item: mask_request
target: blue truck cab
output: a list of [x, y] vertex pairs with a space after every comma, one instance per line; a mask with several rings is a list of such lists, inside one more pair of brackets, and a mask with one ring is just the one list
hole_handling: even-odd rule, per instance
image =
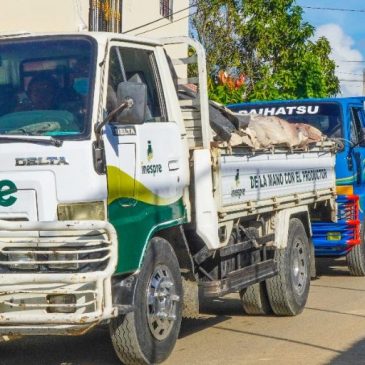
[[321, 211], [315, 212], [316, 220], [312, 222], [313, 240], [316, 256], [346, 256], [349, 270], [352, 275], [359, 276], [365, 276], [365, 254], [364, 231], [365, 209], [365, 115], [364, 111], [365, 97], [348, 97], [342, 98], [307, 99], [244, 103], [227, 105], [229, 109], [240, 114], [259, 114], [269, 116], [275, 116], [293, 123], [307, 123], [319, 129], [323, 134], [338, 141], [339, 147], [336, 159], [337, 211], [337, 223], [321, 215]]

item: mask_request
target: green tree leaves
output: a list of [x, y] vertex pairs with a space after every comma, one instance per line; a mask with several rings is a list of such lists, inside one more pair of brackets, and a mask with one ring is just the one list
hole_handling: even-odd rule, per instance
[[[197, 12], [193, 18], [192, 22], [194, 29], [193, 33], [206, 48], [208, 69], [211, 79], [209, 83], [209, 94], [215, 100], [229, 102], [252, 100], [288, 99], [332, 96], [339, 92], [339, 81], [335, 74], [335, 63], [329, 57], [331, 49], [328, 40], [322, 37], [316, 41], [312, 39], [314, 32], [314, 27], [308, 23], [303, 21], [303, 9], [295, 4], [295, 0], [220, 0], [204, 1], [200, 0], [197, 5]], [[224, 90], [224, 86], [217, 82], [217, 75], [219, 70], [225, 70], [233, 75], [245, 74], [245, 85], [238, 90], [234, 89]], [[225, 91], [229, 94], [222, 96]]]

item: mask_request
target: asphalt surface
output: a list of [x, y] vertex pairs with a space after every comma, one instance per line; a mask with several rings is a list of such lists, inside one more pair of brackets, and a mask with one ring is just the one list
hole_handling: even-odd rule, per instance
[[[305, 310], [297, 317], [253, 316], [243, 315], [237, 294], [226, 298], [205, 303], [203, 307], [204, 314], [201, 319], [183, 321], [180, 338], [172, 354], [164, 365], [197, 364], [241, 364], [245, 365], [262, 364], [299, 364], [312, 365], [323, 364], [340, 365], [365, 364], [365, 278], [350, 277], [345, 264], [344, 260], [321, 259], [318, 266], [319, 279], [312, 281], [309, 299]], [[119, 363], [113, 351], [106, 328], [98, 328], [91, 333], [82, 337], [33, 337], [0, 344], [0, 365], [118, 365]]]

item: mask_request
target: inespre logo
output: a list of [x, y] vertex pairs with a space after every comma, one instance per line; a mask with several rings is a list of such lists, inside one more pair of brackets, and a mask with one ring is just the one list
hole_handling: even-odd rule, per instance
[[16, 202], [17, 198], [13, 195], [17, 192], [17, 188], [15, 184], [12, 181], [8, 180], [1, 180], [0, 183], [0, 206], [8, 207], [12, 205]]
[[150, 161], [153, 159], [153, 150], [151, 142], [152, 141], [148, 141], [147, 154], [147, 160]]

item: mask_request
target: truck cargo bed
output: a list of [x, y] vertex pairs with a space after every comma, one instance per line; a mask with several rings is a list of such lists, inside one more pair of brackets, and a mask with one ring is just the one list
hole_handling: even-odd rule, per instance
[[254, 151], [243, 148], [235, 148], [231, 150], [218, 149], [213, 151], [215, 158], [214, 178], [215, 182], [214, 190], [218, 209], [221, 218], [230, 213], [238, 212], [241, 217], [246, 215], [270, 211], [288, 206], [293, 206], [305, 203], [309, 204], [328, 199], [335, 196], [334, 185], [335, 180], [334, 165], [333, 142], [318, 143], [305, 150], [273, 149], [270, 154], [266, 151]]

